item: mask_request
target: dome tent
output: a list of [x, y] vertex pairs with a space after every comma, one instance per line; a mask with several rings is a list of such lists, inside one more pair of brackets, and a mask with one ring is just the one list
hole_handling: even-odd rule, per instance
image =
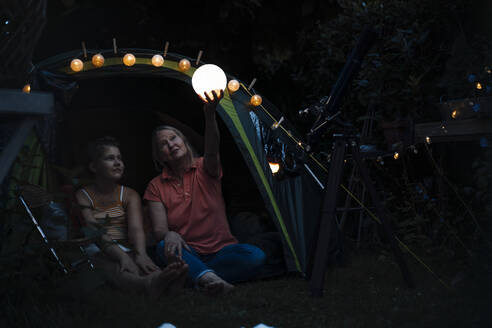
[[[223, 124], [230, 134], [257, 188], [267, 210], [281, 236], [285, 261], [288, 271], [307, 272], [309, 259], [316, 238], [317, 226], [322, 200], [322, 182], [325, 177], [325, 169], [312, 157], [305, 155], [292, 127], [285, 119], [276, 129], [271, 129], [272, 125], [280, 120], [281, 116], [273, 105], [264, 100], [263, 105], [253, 108], [249, 103], [254, 89], [249, 90], [242, 82], [240, 89], [231, 95], [227, 90], [217, 109]], [[37, 79], [42, 90], [54, 92], [60, 101], [57, 115], [72, 111], [70, 100], [74, 98], [87, 87], [87, 81], [109, 80], [116, 81], [129, 77], [145, 80], [178, 80], [190, 85], [195, 66], [184, 72], [178, 69], [178, 60], [184, 57], [168, 53], [162, 67], [154, 67], [151, 62], [151, 57], [160, 52], [141, 49], [119, 49], [116, 55], [113, 50], [103, 51], [88, 51], [89, 54], [101, 53], [106, 57], [104, 65], [98, 68], [92, 65], [90, 58], [84, 59], [84, 69], [77, 73], [70, 69], [71, 59], [83, 57], [80, 51], [68, 52], [48, 59], [36, 65]], [[180, 106], [177, 110], [166, 113], [157, 113], [158, 117], [163, 117], [172, 123], [175, 116], [179, 116], [182, 120], [174, 120], [175, 124], [185, 123], [185, 126], [176, 126], [183, 128], [197, 118], [197, 106]], [[273, 175], [267, 160], [273, 156], [282, 161], [286, 168], [281, 177]], [[126, 53], [133, 53], [137, 59], [135, 65], [130, 67], [123, 65], [121, 56]], [[116, 119], [118, 108], [106, 116], [99, 114], [95, 117], [101, 121]], [[193, 134], [193, 129], [184, 132], [190, 139], [194, 139], [189, 133]], [[127, 130], [128, 137], [132, 138], [132, 130]], [[99, 92], [106, 92], [99, 87]], [[167, 100], [163, 96], [162, 103]], [[135, 125], [139, 122], [129, 122]], [[73, 149], [78, 149], [76, 144]], [[228, 79], [234, 78], [228, 75]]]

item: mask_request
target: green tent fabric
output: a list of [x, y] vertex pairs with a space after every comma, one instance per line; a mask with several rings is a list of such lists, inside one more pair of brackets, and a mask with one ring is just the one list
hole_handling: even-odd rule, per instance
[[[267, 208], [282, 238], [284, 249], [284, 257], [289, 271], [306, 272], [309, 265], [309, 257], [312, 252], [315, 240], [317, 240], [317, 224], [322, 201], [323, 189], [322, 183], [325, 179], [326, 169], [313, 157], [305, 155], [299, 145], [293, 128], [285, 119], [277, 129], [271, 130], [272, 124], [278, 121], [282, 116], [274, 106], [264, 99], [261, 106], [254, 108], [249, 104], [253, 89], [249, 90], [241, 83], [240, 89], [231, 95], [227, 91], [218, 108], [219, 115], [232, 135], [255, 182]], [[187, 72], [181, 72], [178, 68], [178, 61], [185, 57], [170, 53], [166, 56], [163, 67], [154, 67], [151, 62], [151, 57], [159, 51], [141, 49], [120, 49], [116, 55], [112, 50], [102, 51], [88, 51], [89, 54], [102, 53], [106, 59], [103, 67], [97, 68], [93, 66], [89, 58], [83, 60], [84, 68], [79, 72], [73, 72], [70, 68], [70, 61], [75, 58], [82, 58], [80, 51], [69, 52], [47, 59], [36, 66], [37, 74], [43, 89], [54, 91], [71, 92], [76, 89], [78, 81], [103, 77], [135, 76], [144, 77], [154, 77], [176, 79], [191, 84], [191, 78], [196, 68], [192, 66]], [[269, 150], [274, 143], [281, 149], [277, 152], [282, 158], [294, 153], [295, 170], [281, 179], [274, 177], [268, 163]], [[121, 59], [125, 53], [133, 53], [136, 58], [136, 64], [131, 67], [124, 66]], [[195, 59], [188, 58], [192, 64]], [[228, 79], [235, 78], [229, 75]]]

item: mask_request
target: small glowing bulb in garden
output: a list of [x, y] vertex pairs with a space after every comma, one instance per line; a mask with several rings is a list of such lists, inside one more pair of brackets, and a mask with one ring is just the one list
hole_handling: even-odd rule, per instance
[[431, 138], [427, 136], [425, 139], [426, 143], [429, 144], [431, 143]]
[[256, 107], [261, 105], [262, 101], [262, 97], [259, 95], [256, 94], [252, 96], [250, 100], [250, 104]]
[[482, 86], [480, 82], [477, 82], [476, 84], [476, 88], [477, 90], [481, 90], [482, 88]]
[[152, 63], [155, 67], [159, 67], [163, 65], [164, 61], [164, 59], [161, 55], [157, 54], [152, 57]]
[[133, 66], [135, 64], [136, 60], [135, 56], [133, 54], [129, 53], [128, 53], [124, 55], [123, 59], [123, 63], [127, 66]]
[[397, 152], [395, 152], [393, 158], [394, 156], [394, 158], [396, 161], [399, 157], [399, 153]]
[[83, 63], [80, 59], [73, 59], [70, 64], [70, 68], [75, 72], [80, 72], [83, 68], [84, 64]]
[[269, 165], [271, 170], [273, 174], [275, 174], [279, 171], [280, 167], [280, 164], [278, 163], [273, 162], [269, 162]]
[[238, 81], [233, 79], [228, 82], [227, 86], [230, 93], [234, 93], [235, 92], [239, 89], [240, 85]]
[[22, 92], [26, 93], [30, 93], [31, 92], [31, 88], [30, 84], [26, 84], [22, 89]]
[[451, 116], [454, 120], [457, 116], [458, 114], [458, 111], [457, 110], [453, 110], [452, 114], [451, 115]]
[[216, 91], [217, 94], [226, 87], [227, 81], [226, 75], [221, 68], [216, 65], [211, 64], [207, 64], [199, 67], [194, 73], [192, 77], [192, 85], [194, 90], [202, 99], [206, 99], [205, 92], [212, 100], [213, 98], [212, 91]]
[[105, 59], [104, 58], [101, 54], [95, 54], [92, 58], [92, 64], [96, 67], [102, 67], [104, 64]]
[[191, 65], [190, 61], [184, 58], [180, 60], [178, 64], [178, 69], [182, 72], [184, 72], [190, 69]]

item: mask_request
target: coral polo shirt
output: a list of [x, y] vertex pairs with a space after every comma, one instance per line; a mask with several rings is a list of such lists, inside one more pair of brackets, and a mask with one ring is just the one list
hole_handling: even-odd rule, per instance
[[237, 243], [236, 238], [231, 234], [226, 215], [221, 185], [222, 169], [218, 178], [211, 177], [205, 170], [202, 157], [195, 159], [191, 167], [183, 176], [183, 185], [178, 184], [178, 181], [163, 170], [162, 174], [152, 179], [148, 185], [143, 198], [149, 201], [162, 202], [166, 208], [168, 225], [169, 230], [179, 233], [187, 244], [202, 254], [210, 254], [218, 251], [225, 246]]

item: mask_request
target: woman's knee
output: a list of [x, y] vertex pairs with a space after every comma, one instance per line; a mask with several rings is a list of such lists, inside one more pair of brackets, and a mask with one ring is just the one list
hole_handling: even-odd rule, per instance
[[266, 259], [266, 255], [261, 249], [256, 246], [248, 244], [242, 244], [247, 248], [248, 252], [247, 260], [249, 265], [252, 269], [255, 268], [260, 267], [265, 263]]

